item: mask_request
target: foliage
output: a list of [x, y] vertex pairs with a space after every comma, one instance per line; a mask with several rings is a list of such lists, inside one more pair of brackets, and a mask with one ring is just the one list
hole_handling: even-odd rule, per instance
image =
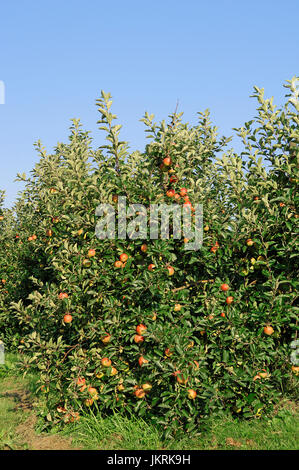
[[[46, 394], [48, 409], [45, 417], [49, 423], [73, 421], [84, 408], [92, 408], [105, 416], [117, 410], [135, 414], [163, 428], [166, 437], [177, 432], [194, 432], [202, 419], [225, 408], [244, 418], [257, 417], [272, 410], [275, 403], [293, 384], [296, 375], [291, 373], [290, 343], [297, 335], [297, 313], [298, 263], [296, 241], [298, 220], [296, 190], [298, 179], [298, 102], [292, 98], [287, 101], [283, 109], [276, 109], [271, 100], [264, 99], [264, 90], [255, 87], [254, 96], [259, 101], [258, 116], [236, 130], [244, 144], [244, 150], [239, 156], [232, 150], [224, 151], [231, 138], [217, 138], [217, 128], [211, 125], [208, 110], [198, 114], [198, 124], [194, 126], [181, 122], [182, 113], [169, 115], [169, 122], [154, 123], [154, 116], [146, 113], [143, 119], [150, 142], [143, 153], [136, 151], [130, 153], [127, 143], [119, 140], [121, 125], [114, 125], [111, 96], [103, 92], [97, 104], [100, 115], [100, 129], [106, 132], [107, 144], [94, 151], [89, 133], [82, 130], [80, 122], [73, 119], [69, 143], [59, 144], [50, 156], [38, 141], [36, 146], [41, 158], [29, 177], [19, 175], [27, 184], [13, 211], [5, 211], [1, 234], [0, 277], [7, 281], [0, 290], [0, 334], [8, 344], [17, 345], [24, 356], [23, 370], [39, 370], [41, 391]], [[108, 202], [117, 208], [117, 198], [125, 195], [128, 203], [142, 204], [148, 212], [150, 204], [167, 203], [183, 205], [186, 199], [166, 196], [171, 188], [177, 194], [185, 187], [191, 204], [202, 204], [204, 209], [203, 247], [197, 251], [186, 251], [187, 240], [135, 238], [98, 239], [95, 233], [97, 205]], [[140, 343], [135, 343], [136, 327], [141, 324], [147, 326]], [[128, 258], [119, 269], [113, 265], [124, 252]], [[296, 77], [286, 84], [294, 96]], [[102, 366], [103, 357], [112, 360], [109, 367]], [[229, 292], [220, 290], [223, 283], [228, 283]], [[70, 324], [64, 321], [65, 313], [72, 316]], [[171, 165], [163, 165], [163, 158], [171, 158]], [[190, 398], [189, 389], [196, 392], [196, 398]], [[234, 299], [230, 305], [226, 302], [228, 295]], [[139, 365], [140, 356], [148, 361]], [[151, 271], [147, 268], [151, 263], [156, 267]]]

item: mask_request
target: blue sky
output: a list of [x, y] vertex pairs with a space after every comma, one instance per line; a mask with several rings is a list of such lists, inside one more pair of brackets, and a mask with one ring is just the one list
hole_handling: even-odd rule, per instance
[[[110, 4], [101, 0], [27, 1], [16, 0], [0, 4], [0, 78], [6, 85], [6, 103], [0, 106], [0, 188], [7, 191], [7, 207], [11, 205], [22, 186], [14, 181], [17, 172], [30, 172], [38, 158], [32, 144], [40, 138], [50, 154], [57, 141], [65, 141], [69, 133], [70, 118], [80, 118], [85, 129], [92, 131], [95, 147], [103, 143], [104, 135], [97, 128], [98, 113], [94, 103], [101, 90], [110, 91], [114, 100], [114, 110], [123, 126], [121, 137], [129, 142], [132, 149], [143, 150], [145, 143], [144, 125], [139, 120], [146, 111], [155, 114], [157, 120], [166, 118], [174, 109], [177, 101], [186, 121], [196, 123], [196, 112], [210, 108], [213, 125], [218, 126], [220, 135], [232, 135], [232, 127], [239, 127], [255, 115], [256, 101], [249, 97], [254, 85], [265, 88], [265, 97], [274, 96], [275, 104], [282, 105], [286, 91], [282, 84], [298, 73], [299, 55], [298, 26], [299, 0], [253, 0], [246, 2], [238, 0], [215, 0], [211, 2], [197, 0], [123, 1], [115, 0]], [[233, 145], [237, 150], [241, 147], [235, 138]]]

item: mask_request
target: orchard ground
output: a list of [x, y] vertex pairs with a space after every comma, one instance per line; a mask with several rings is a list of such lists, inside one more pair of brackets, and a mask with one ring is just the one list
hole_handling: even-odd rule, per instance
[[275, 410], [271, 418], [262, 417], [253, 421], [241, 421], [234, 419], [229, 415], [219, 416], [207, 422], [201, 436], [184, 440], [169, 440], [165, 442], [159, 431], [139, 418], [125, 418], [120, 415], [102, 419], [90, 413], [85, 413], [77, 424], [69, 424], [62, 430], [54, 427], [50, 432], [43, 432], [43, 423], [37, 416], [38, 410], [44, 406], [42, 394], [37, 391], [38, 377], [30, 375], [24, 380], [17, 367], [18, 357], [8, 353], [5, 365], [0, 365], [0, 450], [102, 450], [235, 450], [298, 450], [299, 436], [298, 422], [299, 414], [299, 406], [293, 400], [283, 400]]

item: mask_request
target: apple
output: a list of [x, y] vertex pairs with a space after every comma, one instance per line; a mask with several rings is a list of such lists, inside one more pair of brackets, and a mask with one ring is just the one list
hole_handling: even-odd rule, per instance
[[263, 330], [266, 335], [272, 335], [274, 333], [274, 329], [270, 326], [269, 325], [265, 326]]
[[251, 239], [247, 239], [246, 243], [248, 247], [249, 246], [253, 246], [254, 244], [253, 240]]
[[170, 276], [172, 276], [174, 273], [174, 268], [171, 266], [167, 266], [168, 274]]
[[69, 314], [65, 314], [63, 319], [64, 321], [64, 323], [71, 323], [72, 321], [72, 316]]
[[143, 398], [145, 395], [145, 391], [141, 388], [137, 388], [134, 393], [137, 398]]
[[92, 406], [93, 402], [93, 400], [91, 397], [90, 399], [86, 399], [85, 401], [85, 405], [89, 407]]
[[97, 400], [98, 398], [98, 394], [97, 389], [91, 386], [89, 386], [88, 389], [88, 393], [92, 396], [94, 400]]
[[103, 367], [110, 367], [112, 363], [110, 359], [106, 357], [105, 357], [101, 359], [101, 363]]
[[228, 291], [229, 289], [229, 285], [225, 283], [223, 284], [222, 284], [220, 288], [221, 288], [222, 291]]
[[181, 188], [180, 191], [180, 195], [183, 197], [187, 195], [187, 189], [185, 188]]
[[114, 367], [112, 367], [111, 370], [110, 375], [113, 376], [118, 374], [118, 370]]
[[136, 334], [134, 337], [134, 342], [137, 344], [142, 343], [144, 341], [144, 337], [140, 335]]
[[124, 267], [124, 263], [123, 265], [122, 261], [118, 260], [116, 262], [115, 260], [114, 267], [119, 268], [120, 268]]
[[228, 296], [226, 299], [226, 302], [229, 306], [233, 301], [234, 300], [232, 296]]
[[146, 244], [142, 244], [141, 247], [141, 251], [145, 253], [146, 253], [148, 248]]
[[60, 292], [58, 296], [60, 300], [61, 300], [65, 299], [69, 297], [67, 293], [63, 292]]
[[142, 385], [142, 389], [146, 392], [151, 390], [152, 389], [152, 385], [148, 382], [147, 382], [143, 384]]
[[174, 311], [177, 312], [181, 310], [182, 306], [181, 304], [176, 303], [174, 307]]
[[52, 237], [53, 233], [51, 229], [48, 229], [46, 232], [46, 236], [51, 237]]
[[141, 324], [140, 324], [136, 327], [136, 331], [138, 335], [142, 335], [146, 332], [147, 328], [145, 325]]
[[106, 334], [102, 339], [101, 337], [101, 341], [105, 344], [108, 344], [109, 343], [111, 339], [111, 335], [110, 334]]
[[152, 270], [156, 267], [155, 266], [154, 264], [150, 264], [148, 267], [149, 272], [150, 271], [154, 271]]
[[128, 260], [128, 255], [124, 253], [120, 255], [120, 261], [124, 263], [125, 262]]
[[195, 390], [191, 389], [189, 389], [188, 392], [188, 398], [191, 399], [195, 399], [197, 395], [197, 392]]
[[174, 175], [173, 174], [170, 178], [170, 183], [176, 183], [178, 180], [178, 178]]
[[143, 364], [147, 364], [149, 361], [142, 356], [140, 356], [138, 360], [139, 365], [141, 368]]
[[89, 258], [94, 257], [96, 253], [95, 249], [89, 249], [88, 252], [88, 256]]
[[83, 267], [88, 268], [91, 266], [91, 261], [88, 259], [84, 259], [82, 263], [83, 265]]
[[175, 190], [173, 189], [169, 189], [166, 193], [167, 196], [170, 197], [174, 197], [175, 193]]
[[166, 166], [170, 166], [172, 163], [171, 158], [169, 157], [165, 157], [163, 160], [163, 164]]
[[223, 312], [221, 312], [220, 316], [224, 318], [225, 317], [225, 313]]
[[172, 353], [173, 354], [169, 348], [166, 348], [164, 352], [167, 357], [171, 357]]
[[80, 386], [85, 385], [86, 381], [85, 378], [78, 377], [76, 383], [77, 386]]

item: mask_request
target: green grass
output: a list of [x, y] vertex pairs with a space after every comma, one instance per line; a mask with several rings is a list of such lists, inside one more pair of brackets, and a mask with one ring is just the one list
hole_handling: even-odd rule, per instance
[[112, 417], [103, 419], [92, 414], [84, 414], [78, 423], [65, 428], [63, 435], [72, 436], [76, 444], [88, 449], [127, 450], [155, 450], [159, 449], [180, 450], [233, 450], [295, 450], [299, 448], [298, 411], [292, 403], [285, 402], [271, 419], [263, 419], [251, 421], [241, 421], [227, 415], [210, 420], [202, 434], [194, 438], [190, 436], [180, 440], [170, 440], [166, 443], [162, 441], [160, 434], [157, 429], [141, 419], [133, 417], [127, 418], [117, 414]]
[[[248, 421], [242, 421], [227, 414], [210, 420], [206, 423], [205, 428], [200, 435], [196, 437], [188, 436], [180, 440], [174, 440], [163, 441], [159, 430], [141, 418], [133, 416], [128, 418], [117, 413], [107, 419], [94, 415], [91, 411], [82, 413], [78, 422], [66, 425], [63, 429], [57, 427], [51, 430], [50, 434], [36, 434], [41, 427], [36, 425], [36, 408], [42, 406], [42, 402], [35, 394], [37, 376], [29, 376], [23, 379], [16, 366], [17, 356], [7, 354], [5, 366], [0, 365], [0, 449], [15, 449], [38, 448], [39, 442], [46, 440], [48, 435], [47, 447], [58, 449], [60, 445], [65, 445], [67, 449], [71, 447], [87, 449], [130, 450], [157, 450], [161, 449], [178, 450], [233, 450], [297, 450], [299, 446], [299, 429], [298, 425], [299, 407], [292, 401], [286, 401], [282, 402], [271, 418], [264, 418]], [[28, 418], [32, 419], [32, 427], [30, 440], [27, 433], [19, 434], [20, 427]], [[18, 402], [24, 404], [23, 408], [17, 406]], [[25, 405], [33, 401], [33, 407]]]

